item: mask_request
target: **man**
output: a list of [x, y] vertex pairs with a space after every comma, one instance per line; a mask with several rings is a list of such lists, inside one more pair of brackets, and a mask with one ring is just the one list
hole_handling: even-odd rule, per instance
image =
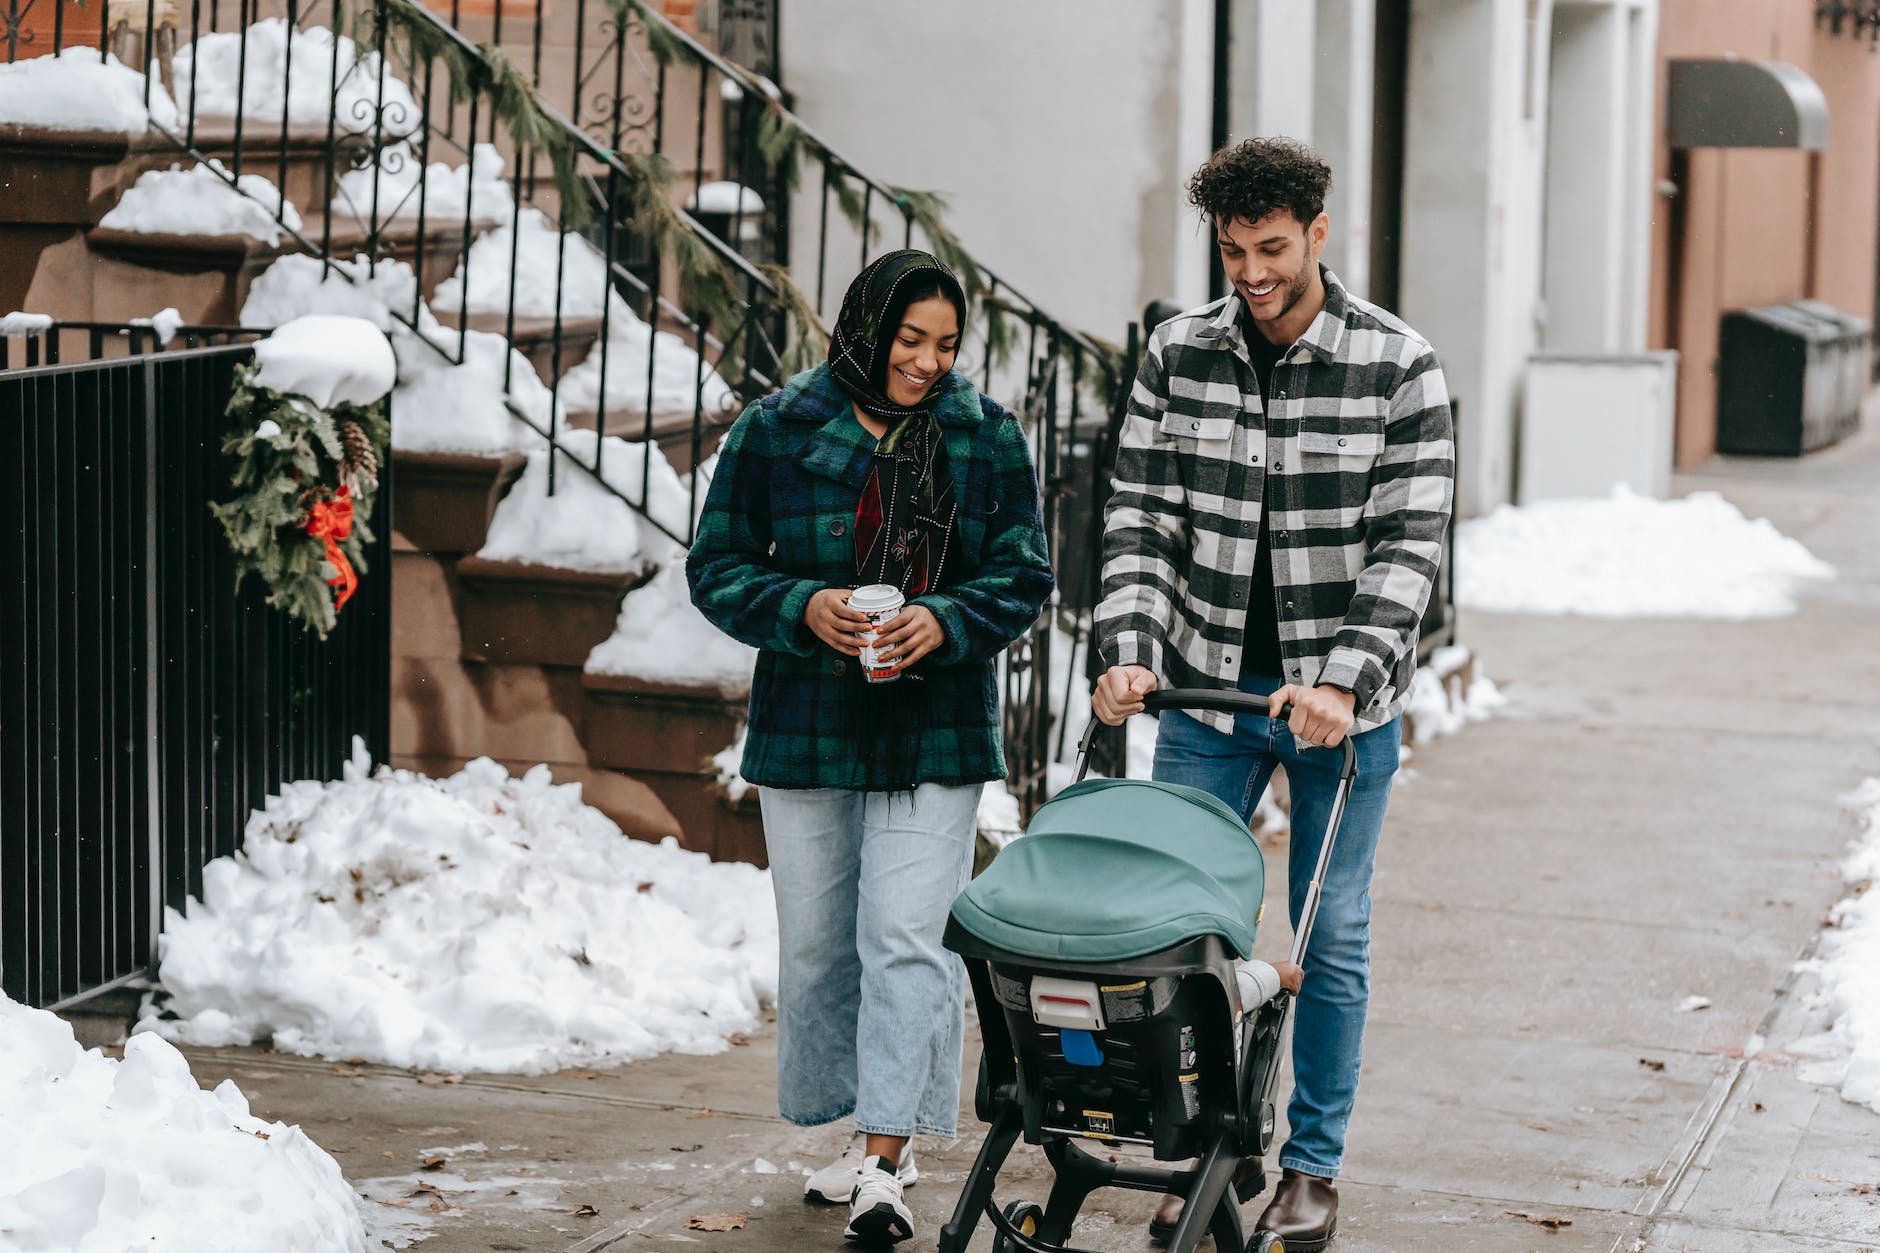
[[[1279, 1185], [1259, 1224], [1281, 1235], [1289, 1253], [1322, 1249], [1336, 1231], [1337, 1178], [1357, 1084], [1368, 996], [1370, 879], [1400, 742], [1400, 713], [1415, 670], [1419, 621], [1434, 584], [1453, 499], [1453, 444], [1447, 389], [1430, 344], [1396, 318], [1350, 295], [1319, 261], [1330, 227], [1323, 207], [1332, 172], [1308, 147], [1265, 137], [1218, 151], [1188, 182], [1189, 197], [1215, 235], [1231, 295], [1162, 324], [1150, 335], [1121, 437], [1104, 538], [1103, 599], [1094, 616], [1107, 670], [1092, 693], [1096, 716], [1113, 726], [1143, 709], [1143, 697], [1158, 686], [1240, 688], [1292, 709], [1288, 719], [1165, 711], [1160, 718], [1153, 777], [1199, 787], [1249, 816], [1277, 765], [1285, 767], [1292, 790], [1289, 901], [1295, 928], [1327, 825], [1341, 754], [1329, 751], [1351, 734], [1360, 768], [1327, 871], [1294, 1019], [1294, 1085]], [[1182, 1202], [1168, 1197], [1153, 1228], [1169, 1231]]]

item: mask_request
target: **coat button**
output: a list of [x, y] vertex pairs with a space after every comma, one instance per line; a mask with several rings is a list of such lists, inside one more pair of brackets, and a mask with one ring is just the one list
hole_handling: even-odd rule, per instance
[[1273, 468], [1277, 471], [1284, 471], [1283, 462], [1275, 462]]
[[832, 661], [830, 669], [832, 674], [840, 675], [844, 673], [846, 669], [846, 663], [844, 659], [838, 658]]
[[840, 536], [844, 534], [846, 530], [846, 522], [838, 518], [830, 523], [828, 529], [829, 533], [833, 536]]
[[1288, 611], [1292, 611], [1294, 608], [1294, 602], [1290, 601], [1286, 601], [1284, 604], [1284, 608]]
[[1347, 446], [1348, 442], [1346, 438], [1340, 437], [1337, 441], [1337, 445], [1341, 447]]
[[1253, 454], [1250, 458], [1250, 464], [1256, 464], [1259, 462], [1259, 454]]
[[1199, 421], [1195, 422], [1191, 422], [1191, 430], [1198, 431], [1199, 429]]

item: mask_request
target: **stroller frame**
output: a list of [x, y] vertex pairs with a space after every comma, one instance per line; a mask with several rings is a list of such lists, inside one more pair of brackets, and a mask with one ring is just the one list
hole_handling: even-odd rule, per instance
[[[1282, 1248], [1278, 1236], [1259, 1230], [1248, 1241], [1238, 1206], [1266, 1189], [1262, 1159], [1273, 1139], [1277, 1118], [1272, 1098], [1282, 1064], [1280, 1046], [1292, 995], [1283, 990], [1247, 1017], [1232, 1078], [1224, 1086], [1235, 1094], [1231, 1109], [1213, 1108], [1198, 1166], [1182, 1169], [1126, 1165], [1095, 1156], [1077, 1145], [1072, 1133], [1044, 1127], [1041, 1094], [1026, 1092], [1013, 1041], [992, 981], [993, 961], [1074, 978], [1192, 974], [1202, 964], [1222, 983], [1223, 1004], [1232, 1005], [1233, 955], [1220, 935], [1203, 935], [1127, 962], [1092, 965], [1017, 957], [983, 942], [949, 919], [945, 943], [966, 961], [982, 1026], [982, 1048], [974, 1110], [989, 1129], [938, 1244], [941, 1253], [965, 1253], [982, 1214], [995, 1226], [995, 1249], [1039, 1253], [1085, 1253], [1065, 1243], [1084, 1201], [1098, 1188], [1113, 1187], [1186, 1196], [1188, 1202], [1166, 1245], [1170, 1253], [1191, 1253], [1208, 1233], [1223, 1253], [1259, 1253]], [[1055, 1176], [1044, 1208], [1020, 1201], [1001, 1210], [994, 1196], [998, 1173], [1020, 1137], [1040, 1145]], [[1289, 957], [1302, 966], [1319, 903], [1322, 881], [1357, 771], [1356, 752], [1347, 736], [1339, 784]], [[1172, 689], [1147, 695], [1145, 710], [1192, 709], [1268, 715], [1267, 698], [1237, 690]], [[1080, 744], [1075, 780], [1083, 780], [1097, 724], [1093, 719]], [[1218, 1042], [1208, 1055], [1219, 1058], [1218, 1032], [1231, 1029], [1231, 1016], [1210, 1015], [1201, 1026]], [[1245, 1160], [1260, 1167], [1245, 1197], [1237, 1193], [1233, 1178]], [[1020, 1217], [1035, 1229], [1022, 1231]]]

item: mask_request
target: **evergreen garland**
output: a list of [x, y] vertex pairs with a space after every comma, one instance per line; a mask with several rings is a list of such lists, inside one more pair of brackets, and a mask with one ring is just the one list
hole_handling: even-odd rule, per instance
[[226, 412], [230, 427], [221, 448], [236, 463], [231, 479], [235, 499], [209, 506], [224, 529], [235, 559], [237, 592], [250, 574], [259, 577], [268, 590], [267, 601], [324, 639], [337, 623], [334, 589], [328, 583], [339, 574], [327, 561], [325, 543], [307, 532], [312, 507], [348, 495], [353, 505], [352, 533], [338, 545], [356, 571], [365, 572], [364, 549], [373, 538], [370, 523], [379, 486], [377, 468], [390, 443], [385, 401], [363, 406], [342, 403], [323, 411], [302, 397], [283, 395], [255, 384], [256, 365], [240, 367]]

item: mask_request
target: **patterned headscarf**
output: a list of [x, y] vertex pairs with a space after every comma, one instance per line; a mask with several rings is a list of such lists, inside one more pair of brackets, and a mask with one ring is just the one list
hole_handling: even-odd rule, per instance
[[906, 250], [886, 254], [864, 269], [848, 289], [831, 341], [829, 360], [832, 376], [860, 410], [888, 423], [857, 506], [854, 540], [858, 584], [885, 583], [899, 588], [909, 599], [938, 588], [952, 539], [958, 504], [934, 407], [949, 382], [937, 378], [916, 407], [897, 406], [886, 395], [887, 358], [913, 293], [938, 281], [943, 293], [964, 316], [964, 296], [953, 274], [926, 252]]
[[846, 292], [831, 338], [827, 362], [836, 381], [861, 411], [893, 424], [915, 413], [930, 412], [942, 389], [938, 381], [913, 409], [897, 405], [886, 394], [887, 357], [908, 305], [906, 293], [936, 280], [960, 315], [963, 330], [966, 309], [963, 290], [954, 274], [931, 255], [914, 249], [885, 254], [861, 270]]

